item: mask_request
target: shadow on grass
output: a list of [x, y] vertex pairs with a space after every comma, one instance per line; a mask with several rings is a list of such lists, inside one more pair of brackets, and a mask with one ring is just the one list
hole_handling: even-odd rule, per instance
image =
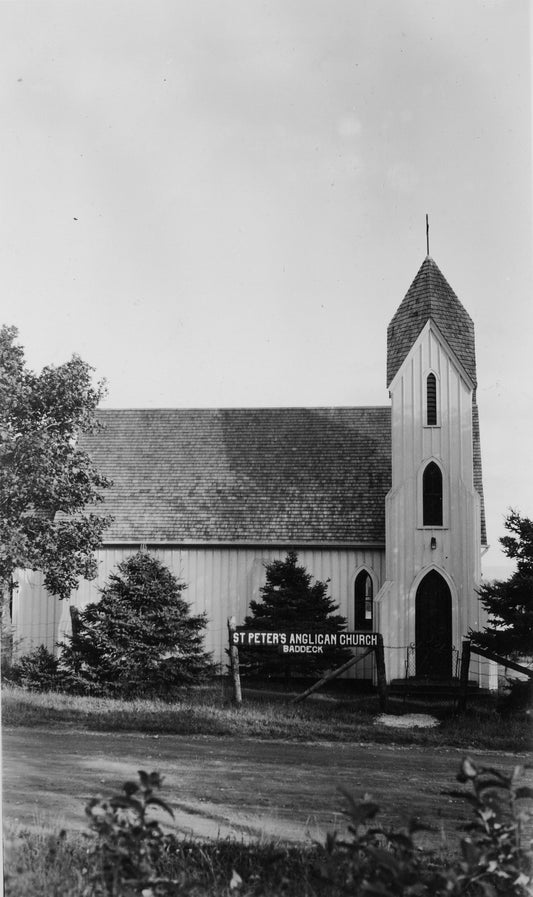
[[211, 688], [187, 689], [172, 702], [145, 700], [129, 701], [26, 691], [20, 687], [4, 686], [2, 694], [2, 717], [4, 726], [62, 727], [104, 732], [136, 732], [165, 735], [237, 737], [299, 741], [355, 742], [485, 749], [516, 752], [528, 750], [531, 744], [531, 727], [526, 715], [502, 718], [489, 704], [472, 705], [466, 714], [458, 715], [452, 703], [433, 704], [419, 700], [389, 699], [389, 714], [430, 713], [439, 719], [440, 725], [432, 729], [409, 728], [395, 729], [375, 722], [380, 713], [377, 696], [365, 694], [329, 693], [296, 705], [291, 702], [292, 694], [280, 691], [259, 692], [245, 688], [243, 705], [236, 707], [232, 702], [229, 690], [218, 683]]

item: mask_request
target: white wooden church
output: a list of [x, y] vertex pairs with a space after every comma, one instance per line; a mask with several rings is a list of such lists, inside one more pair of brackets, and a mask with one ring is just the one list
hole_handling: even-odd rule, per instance
[[[152, 552], [189, 586], [186, 595], [194, 613], [207, 613], [206, 647], [224, 664], [228, 616], [241, 623], [265, 580], [264, 564], [293, 548], [314, 578], [330, 581], [329, 590], [351, 629], [383, 633], [387, 678], [449, 679], [454, 675], [463, 636], [483, 625], [477, 593], [482, 547], [486, 544], [477, 404], [474, 328], [472, 320], [435, 263], [428, 254], [387, 330], [387, 381], [390, 403], [383, 407], [296, 408], [216, 410], [101, 410], [102, 430], [82, 442], [101, 471], [113, 481], [101, 510], [114, 518], [98, 556], [100, 574], [95, 581], [82, 583], [69, 602], [78, 608], [98, 599], [98, 591], [118, 562], [142, 547]], [[22, 574], [12, 608], [18, 651], [42, 644], [52, 649], [70, 627], [70, 605], [45, 594], [36, 575]], [[352, 676], [371, 678], [373, 660], [355, 666]], [[486, 684], [473, 661], [470, 677]]]

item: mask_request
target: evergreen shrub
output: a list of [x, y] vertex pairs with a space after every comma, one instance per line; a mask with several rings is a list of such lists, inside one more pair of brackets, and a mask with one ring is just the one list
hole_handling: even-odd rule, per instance
[[[322, 633], [338, 634], [346, 630], [347, 622], [344, 617], [335, 613], [339, 608], [328, 594], [328, 581], [314, 581], [304, 566], [298, 564], [298, 554], [291, 550], [284, 560], [276, 560], [266, 565], [266, 583], [260, 590], [261, 601], [250, 601], [251, 614], [245, 618], [244, 629], [253, 631]], [[317, 677], [329, 670], [340, 666], [352, 657], [351, 650], [336, 646], [324, 646], [323, 653], [281, 653], [270, 647], [258, 647], [251, 650], [238, 650], [243, 667], [243, 672], [254, 675], [283, 677], [286, 681], [292, 677]]]
[[14, 684], [22, 686], [30, 690], [43, 692], [60, 690], [62, 686], [62, 677], [59, 667], [58, 660], [43, 644], [36, 648], [13, 663], [3, 674], [6, 679]]
[[204, 651], [203, 643], [206, 615], [191, 615], [189, 607], [182, 594], [186, 587], [156, 558], [144, 551], [139, 551], [118, 565], [118, 572], [110, 574], [108, 583], [101, 591], [101, 600], [86, 606], [74, 618], [72, 635], [61, 646], [60, 667], [64, 671], [67, 690], [77, 693], [121, 697], [171, 697], [180, 686], [204, 682], [216, 669], [209, 654]]

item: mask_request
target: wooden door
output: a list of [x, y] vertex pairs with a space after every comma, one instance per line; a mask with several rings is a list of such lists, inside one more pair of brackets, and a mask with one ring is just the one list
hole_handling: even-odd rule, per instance
[[415, 629], [416, 651], [416, 678], [437, 679], [449, 679], [452, 675], [452, 618], [450, 589], [441, 575], [433, 569], [424, 578], [417, 589], [416, 598], [416, 618]]

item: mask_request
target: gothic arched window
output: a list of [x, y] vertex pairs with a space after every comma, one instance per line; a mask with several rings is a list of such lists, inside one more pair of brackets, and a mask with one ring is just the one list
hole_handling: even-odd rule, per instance
[[437, 426], [437, 383], [435, 374], [431, 373], [427, 376], [426, 387], [426, 424], [429, 426]]
[[372, 630], [373, 626], [373, 584], [372, 579], [368, 572], [363, 569], [356, 578], [354, 589], [355, 611], [355, 630]]
[[443, 484], [442, 473], [438, 465], [434, 462], [430, 462], [426, 467], [424, 471], [422, 481], [423, 503], [423, 526], [443, 526]]

